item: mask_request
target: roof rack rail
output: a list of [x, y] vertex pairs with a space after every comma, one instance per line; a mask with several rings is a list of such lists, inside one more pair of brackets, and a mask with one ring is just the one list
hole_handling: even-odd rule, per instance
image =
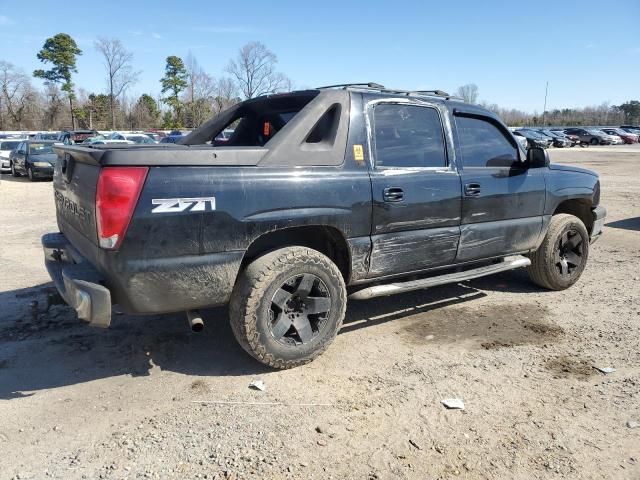
[[447, 97], [452, 97], [449, 93], [439, 90], [435, 89], [437, 90], [418, 90], [411, 93], [429, 95], [433, 95]]
[[321, 87], [317, 89], [344, 88], [344, 89], [351, 88], [378, 91], [384, 93], [397, 94], [409, 96], [415, 96], [419, 95], [430, 96], [436, 96], [444, 98], [448, 100], [456, 97], [444, 91], [436, 89], [437, 90], [408, 90], [387, 88], [380, 84], [373, 82], [367, 83], [354, 83], [340, 84]]
[[386, 88], [382, 85], [374, 82], [370, 82], [366, 83], [351, 83], [331, 85], [327, 86], [317, 87], [317, 89], [343, 88], [354, 87], [366, 87], [368, 88], [384, 90]]

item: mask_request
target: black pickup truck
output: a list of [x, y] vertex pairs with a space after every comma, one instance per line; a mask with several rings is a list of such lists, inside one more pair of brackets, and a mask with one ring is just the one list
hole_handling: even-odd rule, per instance
[[[289, 368], [312, 360], [328, 347], [342, 325], [347, 299], [364, 299], [460, 281], [525, 266], [534, 282], [545, 289], [565, 289], [578, 280], [586, 265], [590, 245], [602, 232], [606, 210], [601, 206], [598, 174], [581, 168], [550, 164], [545, 150], [533, 148], [526, 153], [498, 117], [483, 108], [457, 101], [441, 91], [393, 91], [376, 84], [349, 84], [249, 99], [218, 115], [173, 145], [57, 146], [54, 186], [59, 232], [43, 236], [46, 265], [60, 293], [84, 321], [103, 327], [110, 326], [112, 303], [128, 313], [149, 314], [184, 311], [195, 330], [203, 325], [198, 309], [228, 303], [234, 334], [244, 349], [258, 360], [275, 368]], [[228, 127], [235, 131], [222, 143], [216, 137]]]

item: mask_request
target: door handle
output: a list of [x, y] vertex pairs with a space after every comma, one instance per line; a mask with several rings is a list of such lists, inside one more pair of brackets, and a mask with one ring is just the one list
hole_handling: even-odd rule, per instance
[[473, 196], [471, 197], [479, 196], [481, 192], [481, 187], [479, 183], [469, 183], [464, 185], [464, 192], [465, 196]]
[[402, 189], [397, 187], [390, 187], [383, 190], [383, 200], [386, 202], [399, 202], [403, 201], [404, 197], [404, 193]]

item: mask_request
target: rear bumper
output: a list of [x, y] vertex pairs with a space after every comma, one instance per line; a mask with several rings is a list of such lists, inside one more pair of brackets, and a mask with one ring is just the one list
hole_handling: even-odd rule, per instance
[[83, 258], [71, 245], [61, 233], [51, 233], [42, 236], [42, 244], [44, 252], [46, 268], [58, 291], [68, 305], [75, 309], [79, 318], [94, 326], [108, 328], [111, 322], [111, 292], [102, 284], [103, 280], [97, 270], [87, 262]]
[[77, 311], [78, 317], [94, 326], [109, 327], [111, 320], [111, 306], [116, 303], [120, 311], [132, 314], [159, 314], [224, 305], [228, 302], [242, 261], [244, 251], [234, 251], [188, 256], [160, 258], [124, 259], [115, 256], [120, 252], [97, 251], [96, 255], [90, 257], [91, 247], [87, 239], [69, 229], [67, 233], [53, 233], [42, 236], [42, 242], [47, 270], [64, 300]]
[[599, 239], [602, 233], [607, 212], [605, 208], [601, 206], [599, 206], [592, 209], [593, 221], [594, 219], [593, 226], [591, 233], [591, 243], [594, 243], [598, 239]]

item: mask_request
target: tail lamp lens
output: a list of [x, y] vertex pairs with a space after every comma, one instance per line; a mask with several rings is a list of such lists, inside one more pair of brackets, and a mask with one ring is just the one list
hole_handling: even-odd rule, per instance
[[128, 227], [148, 172], [148, 167], [104, 167], [101, 172], [98, 180], [96, 198], [96, 213], [99, 244], [101, 248], [115, 250], [120, 246]]

